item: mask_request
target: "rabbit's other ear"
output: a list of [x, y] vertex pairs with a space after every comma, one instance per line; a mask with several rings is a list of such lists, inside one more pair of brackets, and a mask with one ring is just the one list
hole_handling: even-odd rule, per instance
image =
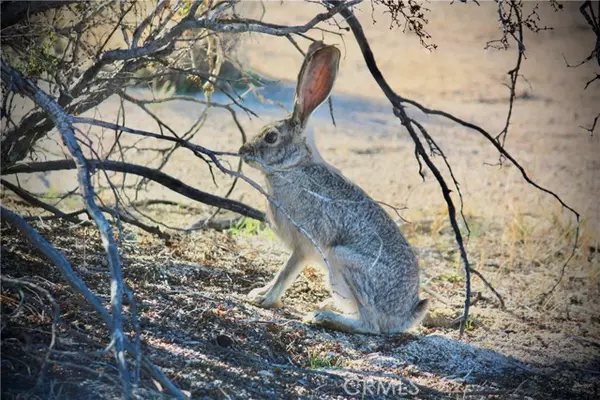
[[322, 42], [314, 42], [310, 47], [298, 77], [298, 82], [294, 100], [293, 121], [304, 128], [308, 119], [311, 114], [320, 104], [326, 100], [332, 90], [339, 66], [339, 62], [341, 53], [336, 47], [324, 45]]

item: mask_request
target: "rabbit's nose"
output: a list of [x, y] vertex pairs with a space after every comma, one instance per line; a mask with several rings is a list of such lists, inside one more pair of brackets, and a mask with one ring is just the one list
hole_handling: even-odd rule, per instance
[[242, 145], [238, 151], [238, 152], [240, 155], [244, 155], [248, 153], [249, 153], [249, 146], [246, 145], [248, 144], [243, 144], [245, 145]]

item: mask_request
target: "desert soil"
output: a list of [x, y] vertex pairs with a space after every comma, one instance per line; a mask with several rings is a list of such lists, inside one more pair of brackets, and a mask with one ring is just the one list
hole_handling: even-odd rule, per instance
[[[320, 110], [309, 126], [323, 157], [377, 199], [400, 209], [399, 224], [420, 258], [423, 295], [434, 304], [423, 324], [400, 336], [380, 337], [335, 332], [303, 325], [302, 316], [328, 295], [316, 270], [308, 268], [285, 297], [282, 310], [263, 310], [246, 302], [244, 295], [267, 282], [290, 254], [265, 226], [250, 223], [224, 230], [183, 230], [215, 211], [150, 183], [142, 198], [175, 200], [179, 206], [154, 205], [141, 208], [146, 214], [171, 227], [169, 239], [160, 239], [126, 225], [119, 235], [125, 281], [135, 290], [145, 352], [181, 388], [195, 398], [396, 398], [402, 395], [411, 398], [597, 398], [600, 394], [600, 201], [600, 139], [580, 127], [590, 125], [599, 108], [600, 91], [584, 84], [596, 75], [592, 65], [567, 69], [563, 56], [573, 63], [586, 57], [595, 42], [571, 1], [560, 14], [543, 5], [540, 12], [543, 23], [555, 29], [526, 35], [527, 54], [506, 146], [536, 182], [559, 195], [582, 215], [580, 242], [560, 284], [547, 296], [571, 253], [575, 220], [554, 198], [528, 185], [513, 165], [498, 166], [498, 153], [476, 133], [445, 120], [413, 114], [425, 123], [447, 155], [461, 186], [471, 233], [467, 248], [471, 262], [503, 296], [507, 308], [475, 277], [472, 316], [463, 338], [453, 320], [462, 313], [464, 276], [439, 187], [429, 172], [422, 181], [411, 142], [367, 71], [353, 38], [322, 33], [327, 42], [339, 44], [344, 54], [333, 97], [337, 126], [333, 126], [326, 110]], [[484, 50], [485, 43], [500, 35], [494, 5], [483, 1], [481, 6], [432, 2], [428, 29], [438, 50], [425, 51], [415, 36], [389, 27], [389, 16], [364, 4], [358, 13], [383, 74], [397, 92], [432, 108], [443, 109], [498, 134], [503, 129], [508, 105], [507, 72], [515, 64], [516, 50]], [[67, 287], [54, 267], [32, 251], [18, 232], [2, 224], [2, 274], [16, 278], [29, 277], [50, 292], [61, 306], [61, 316], [69, 328], [60, 327], [57, 350], [85, 352], [74, 356], [61, 352], [33, 390], [50, 338], [51, 318], [34, 295], [28, 294], [21, 313], [9, 319], [19, 300], [18, 292], [6, 288], [2, 298], [2, 392], [7, 396], [112, 398], [119, 392], [111, 355], [87, 356], [91, 346], [73, 334], [74, 330], [102, 341], [107, 335], [90, 308]], [[32, 224], [64, 254], [95, 293], [108, 300], [109, 282], [100, 239], [93, 228], [39, 220]], [[252, 70], [291, 86], [303, 58], [285, 39], [254, 35], [246, 38], [237, 55]], [[204, 163], [180, 148], [163, 170], [193, 186], [223, 196], [232, 181], [217, 173], [215, 187]], [[235, 151], [240, 145], [239, 134], [226, 111], [213, 109], [194, 141], [216, 150]], [[76, 186], [72, 172], [18, 177], [24, 188], [53, 197]], [[318, 5], [293, 2], [267, 3], [266, 21], [303, 24], [319, 9]], [[186, 131], [202, 110], [197, 104], [177, 102], [154, 106], [153, 111], [178, 132]], [[264, 108], [254, 101], [261, 118], [239, 117], [248, 135], [285, 112]], [[156, 122], [133, 105], [126, 105], [128, 126], [156, 131]], [[240, 182], [231, 196], [264, 210], [264, 199], [248, 186]], [[119, 101], [111, 98], [89, 114], [110, 120], [119, 112]], [[136, 393], [143, 398], [158, 396], [161, 387], [143, 377], [144, 388]], [[27, 214], [39, 215], [4, 192], [3, 204]], [[54, 136], [43, 143], [42, 156], [61, 155]], [[129, 160], [153, 166], [158, 162], [142, 151]], [[91, 131], [99, 136], [96, 145], [109, 143], [114, 132]], [[245, 3], [249, 16], [259, 12], [258, 4]], [[262, 183], [259, 172], [246, 169], [247, 175]], [[77, 199], [64, 203], [66, 208], [79, 208]], [[135, 96], [150, 96], [149, 90], [136, 90]], [[109, 190], [100, 196], [109, 202]], [[122, 177], [111, 175], [120, 186]]]

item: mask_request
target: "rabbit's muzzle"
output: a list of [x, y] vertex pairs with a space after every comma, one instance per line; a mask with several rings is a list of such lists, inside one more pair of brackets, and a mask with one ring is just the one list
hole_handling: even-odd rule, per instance
[[238, 151], [243, 161], [250, 165], [254, 163], [252, 163], [255, 159], [256, 158], [254, 146], [253, 146], [249, 143], [245, 143], [247, 144], [242, 145]]
[[242, 145], [238, 151], [238, 152], [242, 158], [242, 159], [246, 160], [245, 159], [251, 152], [250, 145], [249, 147], [247, 142], [246, 144]]

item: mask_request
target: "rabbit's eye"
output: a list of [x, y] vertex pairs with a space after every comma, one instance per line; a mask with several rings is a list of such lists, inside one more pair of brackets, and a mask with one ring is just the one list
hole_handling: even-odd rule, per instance
[[278, 135], [277, 132], [273, 131], [269, 131], [271, 132], [268, 132], [264, 138], [264, 139], [267, 143], [272, 144], [276, 142], [277, 140]]

